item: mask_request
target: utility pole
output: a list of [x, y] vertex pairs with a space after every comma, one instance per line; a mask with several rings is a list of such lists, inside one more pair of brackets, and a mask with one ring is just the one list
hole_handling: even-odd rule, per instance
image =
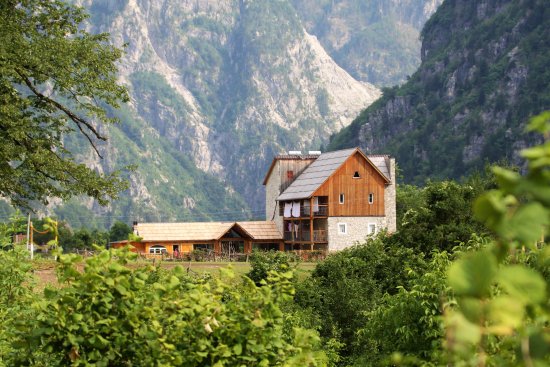
[[27, 247], [28, 251], [30, 248], [30, 259], [33, 260], [33, 256], [34, 250], [32, 241], [30, 239], [30, 230], [31, 220], [31, 216], [30, 211], [28, 215], [27, 232], [27, 237], [26, 235], [27, 243]]

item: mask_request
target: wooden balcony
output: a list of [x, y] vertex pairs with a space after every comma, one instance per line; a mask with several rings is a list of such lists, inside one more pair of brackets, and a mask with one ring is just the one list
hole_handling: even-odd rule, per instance
[[324, 229], [322, 230], [313, 230], [313, 241], [311, 240], [311, 236], [309, 231], [297, 231], [299, 232], [291, 231], [284, 231], [284, 240], [288, 242], [309, 242], [307, 243], [313, 242], [318, 243], [316, 242], [323, 243], [328, 242], [328, 231]]
[[300, 208], [300, 215], [299, 217], [285, 216], [284, 215], [283, 211], [281, 211], [280, 215], [284, 217], [285, 219], [298, 218], [324, 217], [328, 216], [329, 209], [329, 205], [327, 204], [320, 204], [313, 208], [318, 210], [311, 213], [311, 209], [309, 205], [303, 205], [303, 202]]

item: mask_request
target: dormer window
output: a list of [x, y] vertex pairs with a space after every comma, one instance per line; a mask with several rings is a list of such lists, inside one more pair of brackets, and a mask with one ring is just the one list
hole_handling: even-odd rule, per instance
[[353, 176], [354, 179], [358, 179], [361, 178], [359, 172], [357, 171], [356, 170]]

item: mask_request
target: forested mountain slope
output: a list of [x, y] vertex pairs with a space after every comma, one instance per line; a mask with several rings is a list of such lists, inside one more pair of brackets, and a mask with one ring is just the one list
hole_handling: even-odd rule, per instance
[[[169, 221], [178, 220], [236, 220], [262, 216], [264, 203], [262, 179], [273, 156], [289, 150], [316, 150], [328, 143], [329, 136], [351, 123], [358, 113], [381, 95], [374, 85], [353, 77], [334, 60], [317, 37], [308, 32], [311, 21], [306, 16], [320, 7], [308, 1], [182, 0], [74, 0], [92, 13], [88, 25], [90, 32], [108, 32], [116, 45], [127, 44], [126, 53], [120, 65], [120, 78], [129, 87], [131, 102], [121, 110], [111, 112], [121, 118], [121, 124], [108, 128], [109, 142], [100, 148], [106, 159], [97, 160], [81, 141], [67, 141], [68, 146], [80, 151], [80, 159], [100, 170], [110, 171], [132, 163], [137, 165], [136, 171], [128, 174], [131, 188], [107, 208], [100, 208], [92, 201], [75, 201], [58, 207], [55, 212], [63, 219], [78, 222], [77, 218], [100, 213], [108, 226], [113, 219]], [[346, 33], [352, 38], [371, 24], [368, 17], [359, 17], [353, 12], [340, 10], [355, 6], [353, 0], [332, 1], [326, 14], [315, 15], [317, 21], [334, 21], [336, 13], [340, 23], [354, 24]], [[419, 1], [415, 6], [407, 0], [394, 0], [395, 6], [405, 3], [414, 14], [409, 22], [422, 22], [429, 14], [434, 0]], [[387, 6], [378, 1], [361, 5], [362, 14], [371, 14], [376, 20]], [[398, 49], [375, 51], [380, 43], [363, 44], [364, 52], [389, 53], [398, 60]], [[419, 53], [419, 44], [396, 36], [395, 42]], [[333, 41], [341, 36], [332, 25], [323, 32]], [[395, 78], [403, 78], [406, 68], [396, 65]], [[393, 15], [389, 21], [398, 29], [399, 18]], [[315, 29], [322, 32], [323, 26], [319, 25]], [[395, 36], [385, 35], [386, 41]]]
[[422, 65], [404, 86], [384, 90], [384, 96], [367, 109], [348, 127], [331, 139], [330, 150], [359, 145], [368, 152], [385, 151], [395, 155], [407, 182], [421, 182], [430, 177], [458, 177], [489, 162], [507, 159], [519, 164], [517, 154], [520, 149], [535, 142], [533, 137], [524, 133], [524, 127], [528, 117], [550, 108], [550, 4], [543, 0], [523, 0], [519, 1], [501, 0], [446, 0], [426, 24], [422, 32]]

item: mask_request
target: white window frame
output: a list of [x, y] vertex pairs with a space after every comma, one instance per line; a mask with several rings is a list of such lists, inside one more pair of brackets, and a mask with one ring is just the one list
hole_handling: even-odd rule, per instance
[[[376, 235], [377, 231], [377, 224], [375, 223], [368, 223], [367, 230], [368, 237], [369, 236], [371, 236]], [[371, 226], [374, 226], [374, 228], [373, 232], [371, 232]]]
[[339, 204], [344, 204], [345, 202], [345, 195], [344, 193], [340, 193], [339, 198]]
[[167, 249], [165, 246], [161, 245], [154, 245], [149, 248], [149, 254], [160, 254], [167, 253]]
[[[347, 223], [337, 223], [337, 228], [339, 236], [340, 235], [347, 235], [348, 233], [348, 227]], [[343, 231], [341, 230], [341, 226], [343, 226]]]
[[370, 192], [372, 193], [369, 193], [368, 199], [368, 203], [371, 204], [375, 203], [374, 202], [374, 193]]

